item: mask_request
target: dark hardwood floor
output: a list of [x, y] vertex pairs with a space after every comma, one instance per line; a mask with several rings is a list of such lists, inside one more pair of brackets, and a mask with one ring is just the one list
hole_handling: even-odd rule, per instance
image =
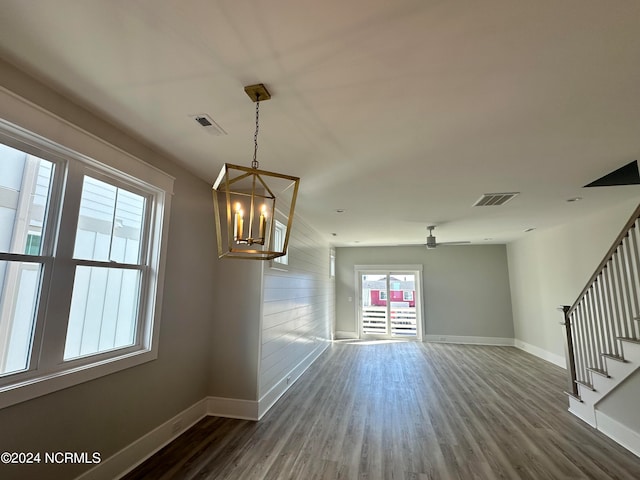
[[408, 342], [403, 343], [354, 344], [336, 343], [328, 349], [259, 422], [207, 417], [126, 476], [126, 480], [149, 479], [460, 479], [549, 479], [640, 479], [640, 459], [567, 412], [565, 370], [514, 348]]

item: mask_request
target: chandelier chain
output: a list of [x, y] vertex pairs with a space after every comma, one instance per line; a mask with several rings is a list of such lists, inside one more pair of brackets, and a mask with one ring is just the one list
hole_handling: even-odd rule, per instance
[[259, 128], [259, 95], [258, 93], [256, 103], [256, 120], [255, 124], [254, 143], [254, 152], [252, 164], [251, 164], [253, 169], [258, 169], [259, 163], [257, 160], [257, 156], [258, 144], [257, 140]]

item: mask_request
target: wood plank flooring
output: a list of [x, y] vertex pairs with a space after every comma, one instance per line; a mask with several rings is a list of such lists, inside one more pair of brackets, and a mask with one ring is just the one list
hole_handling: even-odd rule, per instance
[[567, 412], [566, 379], [564, 370], [515, 348], [407, 342], [366, 344], [335, 343], [326, 351], [267, 414], [260, 422], [207, 417], [126, 476], [125, 480], [212, 479], [400, 479], [405, 480], [446, 479], [525, 479], [538, 480], [577, 479], [640, 479], [640, 459]]

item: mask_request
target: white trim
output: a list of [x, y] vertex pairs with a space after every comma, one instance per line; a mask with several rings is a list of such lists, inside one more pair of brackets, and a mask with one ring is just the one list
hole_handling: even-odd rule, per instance
[[172, 418], [136, 440], [91, 469], [79, 476], [75, 480], [100, 480], [121, 478], [190, 428], [207, 415], [207, 399], [205, 398], [184, 410]]
[[515, 346], [520, 349], [526, 352], [538, 357], [542, 359], [550, 362], [562, 368], [566, 369], [566, 361], [564, 357], [545, 350], [541, 348], [534, 345], [529, 344], [518, 339], [515, 339]]
[[596, 409], [595, 414], [597, 429], [615, 441], [640, 458], [640, 433], [636, 432], [600, 411]]
[[258, 412], [259, 410], [257, 401], [253, 400], [238, 399], [222, 397], [207, 397], [207, 413], [208, 415], [221, 417], [256, 421], [259, 419]]
[[334, 338], [335, 340], [350, 339], [359, 339], [359, 336], [357, 332], [343, 331], [335, 331]]
[[424, 335], [423, 339], [425, 342], [444, 343], [467, 344], [487, 345], [498, 346], [514, 346], [514, 339], [511, 338], [495, 337], [465, 336], [456, 336], [443, 334], [441, 335]]
[[278, 382], [261, 397], [258, 403], [258, 420], [262, 418], [268, 411], [281, 397], [300, 377], [330, 345], [330, 342], [324, 342], [309, 354], [294, 367]]
[[592, 427], [596, 429], [596, 421], [593, 406], [577, 399], [569, 395], [569, 406], [568, 411], [572, 414], [580, 419]]
[[157, 359], [157, 352], [153, 350], [140, 350], [125, 355], [109, 358], [104, 361], [85, 365], [69, 370], [63, 370], [5, 386], [0, 389], [0, 409], [51, 393], [129, 368]]

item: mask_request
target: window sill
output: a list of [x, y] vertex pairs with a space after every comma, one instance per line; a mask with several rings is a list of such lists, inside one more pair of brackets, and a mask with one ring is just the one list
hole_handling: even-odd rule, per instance
[[272, 260], [270, 266], [271, 269], [273, 270], [285, 272], [288, 272], [288, 265], [279, 263]]
[[1, 409], [82, 383], [157, 359], [157, 352], [153, 350], [143, 350], [104, 360], [102, 362], [94, 363], [58, 372], [53, 373], [0, 387], [0, 409]]

